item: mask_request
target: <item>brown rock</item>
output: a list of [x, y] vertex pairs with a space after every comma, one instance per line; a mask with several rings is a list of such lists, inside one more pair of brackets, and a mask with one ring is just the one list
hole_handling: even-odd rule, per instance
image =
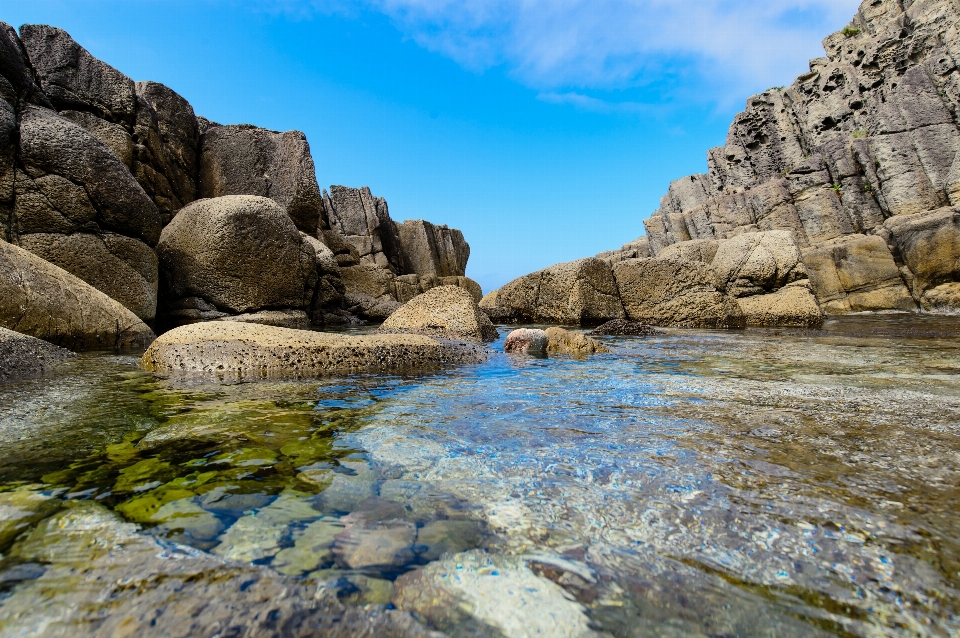
[[404, 273], [414, 273], [420, 275], [432, 275], [440, 277], [464, 276], [470, 250], [461, 231], [444, 226], [438, 226], [423, 220], [407, 220], [403, 223], [397, 225], [401, 256], [401, 268]]
[[377, 332], [383, 334], [419, 334], [450, 339], [460, 339], [479, 344], [497, 339], [498, 334], [488, 317], [481, 311], [472, 297], [465, 289], [454, 286], [441, 286], [432, 289], [416, 297], [398, 309], [386, 319]]
[[675, 262], [656, 259], [636, 259], [622, 262], [614, 265], [614, 272], [627, 317], [631, 320], [659, 326], [714, 328], [740, 327], [744, 325], [744, 317], [735, 300], [717, 289], [713, 282], [713, 275], [708, 267], [698, 262]]
[[785, 287], [771, 293], [738, 298], [737, 301], [749, 326], [780, 326], [819, 327], [823, 325], [824, 316], [816, 299], [806, 282], [800, 282]]
[[505, 341], [504, 346], [504, 352], [518, 352], [530, 354], [546, 354], [549, 341], [549, 337], [546, 331], [536, 329], [522, 328], [510, 332]]
[[183, 375], [210, 375], [227, 378], [289, 377], [312, 376], [332, 372], [405, 370], [415, 370], [459, 363], [483, 362], [488, 356], [483, 348], [463, 343], [445, 343], [420, 335], [379, 335], [354, 336], [298, 330], [254, 324], [223, 321], [200, 323], [173, 329], [153, 342], [140, 361], [142, 368], [162, 376]]
[[938, 286], [925, 292], [921, 299], [921, 305], [924, 310], [928, 312], [944, 314], [960, 314], [960, 283], [956, 282], [952, 282]]
[[545, 332], [548, 338], [547, 350], [551, 353], [579, 355], [585, 355], [597, 353], [610, 353], [611, 351], [596, 340], [583, 334], [570, 331], [560, 327], [550, 327]]
[[25, 250], [4, 242], [0, 242], [0, 326], [75, 350], [81, 350], [146, 347], [155, 337], [154, 333], [135, 315], [118, 302], [62, 269]]
[[915, 279], [914, 284], [916, 292], [924, 291], [943, 283], [960, 280], [960, 208], [946, 208], [913, 215], [907, 215], [890, 218], [884, 223], [884, 227], [891, 233], [893, 243]]

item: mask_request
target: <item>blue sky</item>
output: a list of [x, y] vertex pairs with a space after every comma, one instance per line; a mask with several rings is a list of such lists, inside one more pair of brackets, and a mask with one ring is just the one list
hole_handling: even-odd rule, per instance
[[612, 249], [643, 234], [642, 220], [651, 214], [671, 180], [706, 169], [706, 149], [723, 143], [730, 120], [749, 96], [774, 85], [786, 85], [807, 68], [807, 59], [823, 55], [820, 39], [845, 25], [859, 6], [853, 0], [5, 0], [0, 19], [11, 24], [48, 23], [67, 29], [84, 47], [136, 80], [160, 80], [190, 100], [197, 113], [222, 123], [250, 123], [277, 130], [301, 129], [309, 136], [320, 184], [366, 185], [388, 201], [393, 219], [422, 218], [462, 229], [472, 249], [467, 272], [487, 290], [542, 267]]

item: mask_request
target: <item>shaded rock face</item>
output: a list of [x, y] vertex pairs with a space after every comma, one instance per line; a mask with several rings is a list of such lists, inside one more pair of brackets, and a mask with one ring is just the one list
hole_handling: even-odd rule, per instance
[[5, 242], [0, 242], [0, 326], [75, 350], [89, 350], [146, 347], [155, 337], [154, 333], [135, 315], [118, 302], [64, 270], [23, 249]]
[[361, 265], [374, 266], [389, 270], [394, 274], [401, 273], [401, 263], [399, 239], [388, 209], [386, 199], [374, 197], [368, 187], [356, 188], [335, 185], [330, 187], [330, 192], [323, 192], [323, 207], [331, 228], [339, 233], [345, 241], [352, 245], [358, 253]]
[[[950, 260], [955, 244], [951, 207], [960, 204], [960, 69], [960, 41], [955, 37], [960, 21], [958, 5], [947, 0], [900, 2], [867, 0], [847, 28], [824, 39], [825, 57], [810, 61], [810, 70], [787, 88], [772, 89], [751, 98], [730, 127], [725, 146], [708, 150], [708, 172], [673, 181], [657, 210], [645, 223], [647, 237], [599, 256], [612, 263], [646, 255], [659, 258], [674, 250], [691, 253], [685, 245], [697, 240], [725, 240], [747, 233], [775, 230], [790, 232], [799, 248], [819, 301], [828, 312], [916, 308], [926, 291], [959, 278]], [[844, 250], [855, 256], [852, 264], [838, 263]], [[878, 236], [888, 244], [886, 252], [874, 239]]]
[[464, 276], [470, 250], [461, 231], [444, 226], [437, 226], [423, 220], [407, 220], [403, 223], [396, 225], [401, 249], [401, 270], [405, 273], [423, 276], [451, 277]]
[[594, 329], [591, 334], [595, 335], [610, 336], [649, 336], [662, 334], [662, 331], [642, 322], [638, 322], [621, 319], [616, 319], [602, 324]]
[[377, 333], [390, 334], [419, 334], [435, 337], [464, 340], [479, 344], [496, 340], [499, 336], [496, 329], [468, 292], [462, 288], [454, 286], [440, 286], [414, 298], [392, 313], [380, 327]]
[[164, 230], [157, 248], [164, 284], [162, 292], [163, 303], [175, 309], [179, 299], [200, 298], [225, 314], [239, 314], [253, 310], [287, 308], [303, 310], [310, 307], [317, 280], [317, 250], [302, 238], [288, 215], [273, 200], [254, 196], [225, 196], [212, 199], [199, 200], [184, 208]]
[[225, 321], [203, 323], [180, 327], [165, 333], [151, 344], [141, 359], [141, 367], [162, 376], [204, 375], [222, 378], [296, 377], [359, 371], [381, 371], [434, 368], [450, 364], [483, 362], [488, 355], [483, 348], [462, 342], [443, 342], [423, 336], [408, 334], [381, 334], [356, 337], [254, 324]]
[[72, 352], [39, 339], [0, 327], [0, 382], [41, 374], [60, 362], [75, 356]]
[[612, 319], [624, 318], [624, 310], [610, 266], [604, 261], [594, 258], [589, 258], [561, 264], [515, 279], [481, 301], [480, 306], [493, 320], [512, 323], [528, 322], [535, 323], [556, 323], [568, 325], [596, 325]]
[[298, 131], [276, 132], [245, 124], [209, 127], [202, 136], [200, 146], [199, 197], [209, 198], [231, 195], [254, 195], [271, 198], [284, 209], [299, 230], [314, 236], [321, 227], [322, 203], [320, 190], [316, 180], [314, 164], [305, 135]]

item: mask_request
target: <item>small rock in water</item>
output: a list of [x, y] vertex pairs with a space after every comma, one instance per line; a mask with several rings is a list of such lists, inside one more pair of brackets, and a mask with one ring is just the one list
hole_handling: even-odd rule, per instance
[[507, 337], [504, 344], [504, 352], [515, 352], [546, 355], [549, 338], [545, 330], [522, 328], [512, 331]]
[[426, 524], [418, 532], [417, 540], [418, 548], [422, 548], [420, 556], [423, 560], [434, 561], [446, 554], [454, 554], [475, 548], [479, 545], [482, 538], [482, 530], [479, 524], [470, 520], [437, 520]]
[[329, 486], [322, 493], [321, 500], [325, 512], [351, 512], [357, 509], [360, 503], [377, 494], [376, 473], [364, 462], [355, 462], [341, 461], [340, 466], [353, 472], [353, 474], [336, 473]]
[[223, 531], [224, 525], [214, 514], [205, 510], [188, 498], [175, 501], [165, 504], [150, 519], [161, 524], [152, 530], [154, 534], [171, 540], [195, 545], [194, 541], [210, 541]]
[[594, 339], [583, 334], [574, 332], [558, 327], [551, 327], [545, 331], [549, 339], [548, 346], [548, 352], [553, 353], [579, 355], [584, 355], [598, 353], [610, 353], [610, 350]]
[[282, 495], [269, 505], [239, 518], [221, 537], [221, 543], [211, 550], [216, 554], [230, 560], [240, 560], [250, 562], [279, 554], [282, 539], [288, 534], [291, 523], [318, 518], [321, 513], [313, 509], [309, 501], [294, 495]]
[[400, 567], [412, 561], [414, 557], [413, 547], [418, 531], [413, 523], [399, 518], [387, 521], [361, 522], [350, 525], [338, 536], [333, 550], [339, 564], [352, 569]]
[[344, 524], [336, 519], [326, 517], [310, 524], [297, 539], [294, 546], [280, 551], [270, 565], [281, 573], [289, 575], [298, 575], [317, 569], [320, 565], [331, 562], [333, 558], [332, 547], [335, 541], [335, 537], [344, 530]]
[[614, 319], [603, 324], [594, 329], [590, 334], [601, 336], [650, 336], [659, 334], [663, 334], [663, 332], [654, 327], [644, 323], [622, 319]]
[[61, 501], [41, 493], [38, 486], [23, 486], [18, 489], [0, 494], [0, 551], [4, 551], [20, 533], [24, 531], [33, 523], [53, 514], [61, 506]]

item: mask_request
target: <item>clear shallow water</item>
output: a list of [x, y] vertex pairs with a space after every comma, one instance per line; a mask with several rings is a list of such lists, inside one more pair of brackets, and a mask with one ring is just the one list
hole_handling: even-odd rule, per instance
[[[146, 533], [233, 560], [268, 566], [353, 605], [396, 605], [450, 635], [781, 636], [838, 635], [956, 635], [960, 630], [960, 322], [955, 318], [883, 315], [832, 319], [822, 331], [670, 332], [658, 337], [605, 339], [616, 353], [583, 359], [492, 355], [489, 362], [426, 376], [373, 376], [218, 385], [156, 380], [137, 370], [132, 356], [85, 355], [62, 374], [0, 387], [0, 479], [8, 496], [16, 489], [103, 504], [142, 526]], [[10, 634], [26, 626], [9, 608], [29, 599], [39, 568], [24, 568], [22, 540], [4, 552], [0, 629]]]

